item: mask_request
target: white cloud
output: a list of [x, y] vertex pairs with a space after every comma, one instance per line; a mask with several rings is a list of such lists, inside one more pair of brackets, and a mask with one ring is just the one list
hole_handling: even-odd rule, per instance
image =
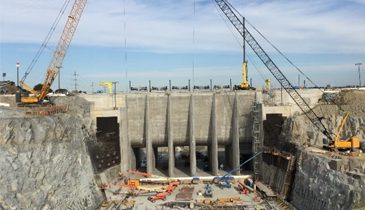
[[[128, 48], [164, 52], [184, 52], [199, 51], [203, 52], [218, 51], [240, 51], [239, 47], [217, 11], [212, 0], [197, 0], [196, 16], [193, 15], [193, 0], [185, 1], [158, 0], [154, 1], [138, 0], [107, 0], [101, 1], [89, 0], [75, 37], [74, 44], [123, 47], [125, 34], [126, 35]], [[244, 6], [241, 0], [233, 0], [232, 3], [258, 28], [284, 51], [289, 52], [352, 52], [365, 53], [365, 37], [364, 6], [352, 3], [354, 2], [363, 3], [363, 0], [341, 1], [337, 0], [290, 1], [286, 0], [272, 1], [246, 1]], [[56, 16], [64, 0], [18, 0], [6, 1], [2, 0], [0, 7], [0, 42], [23, 42], [40, 43], [47, 32], [53, 20]], [[193, 28], [194, 24], [196, 31], [196, 44], [193, 46]], [[54, 34], [53, 43], [57, 40], [61, 31], [59, 30]], [[126, 9], [126, 19], [123, 14], [124, 5]], [[62, 20], [59, 28], [63, 27], [65, 20]], [[124, 32], [124, 23], [126, 23], [126, 34]]]

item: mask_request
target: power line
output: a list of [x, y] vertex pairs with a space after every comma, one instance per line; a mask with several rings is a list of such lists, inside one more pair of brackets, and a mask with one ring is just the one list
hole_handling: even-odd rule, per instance
[[78, 90], [78, 78], [77, 80], [78, 74], [76, 72], [76, 70], [73, 75], [74, 77], [73, 81], [74, 79], [74, 89], [76, 93]]
[[91, 90], [92, 90], [91, 92], [93, 95], [94, 91], [94, 82], [92, 82], [91, 85]]
[[127, 43], [127, 27], [126, 10], [126, 0], [123, 0], [123, 14], [124, 20], [123, 24], [124, 42], [124, 68], [125, 74], [126, 86], [126, 90], [128, 90], [128, 60]]
[[[236, 34], [232, 29], [232, 28], [230, 24], [228, 24], [228, 20], [224, 17], [222, 15], [216, 4], [215, 5], [214, 0], [212, 0], [214, 5], [215, 6], [217, 10], [219, 15], [225, 24], [226, 26], [229, 30], [236, 41], [236, 42], [242, 49], [243, 45], [242, 43], [239, 39]], [[248, 59], [253, 65], [255, 69], [259, 74], [263, 81], [265, 81], [266, 80], [264, 75], [259, 69], [257, 65], [258, 64], [255, 64], [253, 57], [252, 57], [248, 54], [246, 54], [248, 58]]]
[[195, 34], [196, 36], [195, 32], [196, 33], [195, 29], [196, 13], [196, 0], [194, 0], [193, 5], [193, 38], [192, 36], [193, 45], [192, 62], [192, 77], [193, 89], [194, 91], [195, 81], [195, 47], [196, 39]]
[[[282, 57], [290, 64], [299, 72], [310, 82], [317, 88], [319, 88], [319, 86], [310, 79], [301, 69], [297, 66], [283, 53], [269, 40], [252, 24], [246, 19], [246, 21], [259, 35], [275, 49]], [[226, 0], [224, 0], [240, 17], [244, 17], [231, 3]]]

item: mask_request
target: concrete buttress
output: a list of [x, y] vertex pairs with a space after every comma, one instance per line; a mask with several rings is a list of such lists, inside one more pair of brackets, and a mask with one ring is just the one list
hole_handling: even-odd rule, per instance
[[168, 148], [168, 174], [171, 178], [172, 177], [174, 176], [175, 160], [175, 152], [173, 140], [173, 131], [171, 119], [171, 99], [169, 94], [167, 102], [167, 122], [166, 120], [167, 126], [167, 130]]
[[213, 94], [212, 101], [211, 121], [211, 140], [208, 151], [209, 151], [210, 168], [213, 176], [219, 175], [218, 174], [218, 144], [216, 127], [217, 127], [216, 107], [216, 94]]
[[[130, 155], [131, 147], [128, 136], [128, 107], [126, 106], [125, 108], [121, 108], [120, 111], [120, 113], [121, 119], [119, 123], [120, 129], [120, 145], [121, 163], [123, 164], [120, 164], [121, 170], [121, 172], [127, 172], [130, 168], [130, 162], [131, 160]], [[127, 96], [126, 98], [126, 104], [127, 102]]]
[[[232, 138], [232, 142], [231, 146], [232, 146], [231, 152], [232, 157], [231, 158], [231, 167], [234, 169], [239, 167], [240, 163], [240, 153], [239, 134], [239, 116], [238, 107], [237, 94], [235, 94], [234, 100], [233, 111], [233, 115]], [[238, 175], [240, 174], [240, 170], [238, 170], [233, 173], [234, 175]]]
[[149, 122], [150, 118], [149, 113], [150, 115], [149, 100], [149, 96], [147, 93], [145, 100], [145, 110], [144, 129], [144, 137], [146, 144], [146, 153], [147, 159], [146, 157], [147, 167], [147, 173], [153, 173], [153, 171], [155, 167], [155, 154], [149, 132], [150, 132], [149, 127]]
[[193, 95], [190, 96], [189, 113], [189, 138], [190, 160], [190, 174], [191, 176], [195, 176], [196, 174], [196, 145], [194, 131], [194, 104]]

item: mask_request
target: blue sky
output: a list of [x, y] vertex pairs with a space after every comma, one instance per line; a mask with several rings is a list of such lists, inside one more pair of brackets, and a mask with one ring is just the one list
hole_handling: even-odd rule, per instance
[[[79, 74], [80, 89], [91, 91], [91, 83], [97, 84], [102, 81], [119, 81], [119, 89], [123, 90], [127, 85], [127, 80], [131, 80], [134, 86], [145, 86], [150, 79], [155, 86], [167, 85], [170, 78], [175, 85], [185, 85], [193, 76], [192, 71], [194, 62], [194, 80], [197, 85], [207, 85], [212, 78], [215, 84], [228, 84], [231, 77], [236, 84], [240, 82], [242, 54], [239, 36], [216, 7], [212, 0], [195, 0], [196, 7], [194, 16], [194, 0], [179, 1], [175, 0], [107, 0], [101, 1], [89, 0], [73, 41], [64, 62], [61, 74], [62, 86], [71, 89], [73, 85], [72, 75], [75, 70]], [[231, 0], [232, 4], [269, 39], [284, 52], [316, 82], [321, 85], [329, 84], [340, 85], [357, 84], [357, 71], [354, 64], [360, 62], [365, 63], [365, 0], [317, 0], [299, 1], [279, 0], [275, 1]], [[0, 72], [7, 72], [7, 79], [16, 80], [15, 62], [21, 61], [21, 76], [41, 44], [65, 0], [1, 0], [0, 7]], [[48, 47], [26, 81], [29, 85], [33, 85], [42, 81], [55, 44], [57, 42], [65, 22], [63, 17]], [[262, 86], [265, 78], [274, 79], [254, 54], [249, 49], [249, 75], [256, 86]], [[297, 84], [297, 73], [276, 54], [261, 38], [257, 38], [292, 82]], [[195, 42], [192, 36], [195, 28]], [[365, 84], [365, 65], [363, 79]], [[69, 13], [70, 5], [65, 14]]]

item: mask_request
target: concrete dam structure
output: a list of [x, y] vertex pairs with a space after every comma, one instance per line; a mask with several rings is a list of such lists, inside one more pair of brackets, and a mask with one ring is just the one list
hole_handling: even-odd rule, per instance
[[[113, 111], [101, 111], [104, 104], [109, 103], [105, 100], [94, 101], [94, 115], [97, 122], [106, 117], [117, 117], [119, 126], [119, 139], [121, 171], [136, 170], [143, 160], [140, 153], [145, 153], [146, 171], [152, 174], [156, 167], [159, 148], [165, 148], [168, 155], [168, 165], [167, 176], [174, 176], [176, 147], [184, 147], [188, 148], [189, 171], [186, 175], [195, 176], [197, 172], [197, 147], [206, 146], [209, 163], [209, 171], [211, 175], [218, 175], [220, 162], [218, 152], [224, 150], [224, 165], [230, 168], [237, 168], [240, 164], [240, 156], [252, 154], [253, 119], [254, 107], [259, 105], [260, 93], [249, 91], [245, 92], [190, 92], [156, 93], [142, 93], [118, 95], [117, 101], [121, 108]], [[97, 166], [108, 162], [104, 161]], [[93, 101], [92, 97], [86, 99]], [[263, 113], [255, 113], [261, 116]]]
[[[200, 202], [208, 181], [214, 191], [214, 199], [239, 196], [242, 200], [238, 209], [254, 206], [260, 209], [281, 209], [284, 204], [291, 209], [362, 209], [364, 199], [364, 156], [350, 156], [321, 149], [323, 137], [287, 95], [278, 90], [268, 93], [257, 91], [226, 91], [176, 92], [139, 92], [111, 94], [81, 94], [77, 96], [52, 98], [55, 106], [68, 106], [67, 111], [43, 115], [49, 107], [27, 108], [15, 107], [10, 103], [13, 96], [0, 96], [0, 103], [8, 103], [10, 107], [1, 107], [0, 140], [0, 176], [4, 187], [0, 189], [0, 208], [43, 209], [105, 209], [101, 204], [104, 200], [109, 204], [117, 200], [123, 201], [125, 208], [158, 209], [165, 201], [157, 201], [154, 208], [144, 193], [149, 190], [158, 191], [177, 181], [182, 185], [166, 198], [167, 202], [181, 204], [177, 199], [186, 188], [194, 188], [186, 202]], [[344, 90], [336, 94], [337, 100], [345, 110], [353, 113], [348, 123], [349, 131], [364, 134], [364, 109], [365, 93], [360, 90]], [[299, 90], [304, 98], [324, 119], [330, 130], [335, 130], [342, 117], [336, 105], [321, 101], [325, 95], [319, 90]], [[262, 154], [238, 170], [230, 188], [223, 188], [212, 180], [228, 172], [262, 150]], [[237, 193], [238, 182], [245, 182], [253, 178], [260, 193]], [[135, 196], [127, 182], [136, 180], [140, 182], [139, 196]], [[201, 179], [199, 183], [192, 183], [195, 178]], [[254, 199], [264, 193], [261, 200]], [[156, 175], [148, 178], [145, 174]]]

